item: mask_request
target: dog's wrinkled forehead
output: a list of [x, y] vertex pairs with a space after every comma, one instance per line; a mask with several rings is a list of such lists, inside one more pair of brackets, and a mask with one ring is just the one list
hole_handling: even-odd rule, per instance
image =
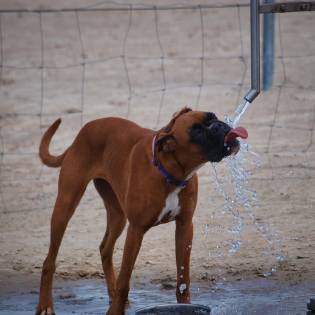
[[173, 118], [168, 127], [169, 127], [169, 132], [172, 128], [175, 131], [179, 129], [188, 129], [190, 128], [197, 123], [199, 123], [206, 126], [209, 126], [213, 121], [218, 119], [216, 115], [214, 113], [210, 112], [192, 111], [191, 109], [187, 108], [183, 108], [182, 110], [174, 114]]
[[174, 113], [172, 118], [170, 122], [159, 131], [167, 132], [167, 133], [171, 131], [173, 129], [174, 125], [178, 123], [179, 118], [182, 118], [184, 114], [192, 112], [191, 108], [185, 107], [179, 111]]
[[218, 120], [217, 116], [214, 113], [210, 112], [205, 112], [193, 111], [195, 112], [191, 112], [191, 117], [188, 118], [192, 121], [190, 121], [191, 124], [200, 123], [206, 126], [209, 126], [214, 120]]

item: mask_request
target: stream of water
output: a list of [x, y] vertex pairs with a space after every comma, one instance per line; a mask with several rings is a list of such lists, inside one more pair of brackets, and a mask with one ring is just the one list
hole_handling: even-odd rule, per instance
[[[217, 166], [214, 162], [212, 165], [213, 181], [217, 191], [224, 197], [224, 203], [222, 213], [224, 215], [230, 215], [233, 223], [228, 232], [232, 235], [228, 243], [229, 249], [229, 254], [235, 254], [241, 249], [241, 236], [245, 223], [246, 219], [251, 221], [260, 237], [265, 241], [266, 247], [263, 253], [269, 257], [274, 257], [274, 264], [272, 268], [263, 272], [264, 277], [268, 277], [277, 271], [278, 264], [285, 260], [285, 256], [281, 249], [282, 245], [282, 240], [278, 233], [271, 228], [267, 223], [257, 219], [254, 209], [258, 206], [257, 195], [256, 191], [251, 188], [249, 182], [252, 172], [260, 166], [259, 156], [250, 150], [249, 144], [241, 140], [240, 150], [237, 155], [228, 157], [224, 161], [227, 171], [226, 176], [218, 176]], [[246, 111], [251, 106], [249, 102], [243, 99], [235, 111], [234, 115], [231, 119], [226, 115], [225, 120], [231, 127], [235, 128]], [[204, 234], [209, 235], [209, 225], [206, 225]], [[251, 171], [247, 170], [250, 168], [254, 170]]]
[[226, 115], [226, 120], [229, 125], [234, 128], [235, 127], [237, 126], [241, 118], [246, 111], [247, 109], [251, 104], [252, 103], [248, 102], [245, 98], [241, 100], [241, 101], [237, 107], [234, 113], [234, 115], [232, 119], [229, 119]]

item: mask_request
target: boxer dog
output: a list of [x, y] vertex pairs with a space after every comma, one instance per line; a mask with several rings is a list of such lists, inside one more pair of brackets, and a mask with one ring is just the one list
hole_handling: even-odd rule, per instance
[[[128, 120], [117, 118], [104, 118], [89, 122], [82, 128], [72, 144], [60, 155], [54, 156], [49, 153], [49, 144], [61, 121], [57, 120], [49, 127], [43, 136], [40, 144], [39, 155], [44, 164], [51, 167], [61, 167], [58, 185], [58, 192], [51, 220], [51, 234], [49, 250], [42, 269], [39, 303], [35, 315], [54, 315], [53, 305], [52, 286], [56, 258], [66, 227], [76, 208], [89, 182], [93, 180], [96, 189], [103, 200], [107, 213], [107, 228], [99, 249], [111, 304], [107, 315], [124, 315], [125, 304], [128, 298], [130, 277], [145, 233], [154, 226], [176, 220], [176, 248], [177, 282], [176, 296], [178, 303], [190, 303], [190, 268], [189, 264], [193, 234], [193, 226], [192, 219], [197, 201], [198, 184], [196, 171], [207, 162], [219, 162], [225, 157], [238, 152], [239, 144], [237, 137], [245, 138], [248, 132], [242, 127], [232, 129], [225, 123], [217, 119], [216, 115], [209, 112], [193, 111], [188, 108], [182, 108], [166, 126], [158, 131], [143, 128]], [[120, 271], [116, 280], [112, 258], [115, 242], [122, 232], [128, 220], [128, 227]]]

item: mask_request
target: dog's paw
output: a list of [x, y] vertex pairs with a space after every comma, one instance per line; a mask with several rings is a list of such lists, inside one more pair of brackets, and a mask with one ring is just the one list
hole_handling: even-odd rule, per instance
[[36, 315], [56, 315], [52, 307], [47, 307], [43, 309], [42, 308], [38, 308], [35, 314]]

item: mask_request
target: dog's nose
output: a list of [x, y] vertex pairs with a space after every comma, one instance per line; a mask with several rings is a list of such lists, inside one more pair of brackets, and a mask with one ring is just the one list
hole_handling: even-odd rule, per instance
[[224, 133], [222, 134], [224, 134], [228, 132], [229, 131], [229, 127], [225, 124], [219, 121], [217, 121], [210, 124], [209, 129], [212, 135], [216, 135]]

